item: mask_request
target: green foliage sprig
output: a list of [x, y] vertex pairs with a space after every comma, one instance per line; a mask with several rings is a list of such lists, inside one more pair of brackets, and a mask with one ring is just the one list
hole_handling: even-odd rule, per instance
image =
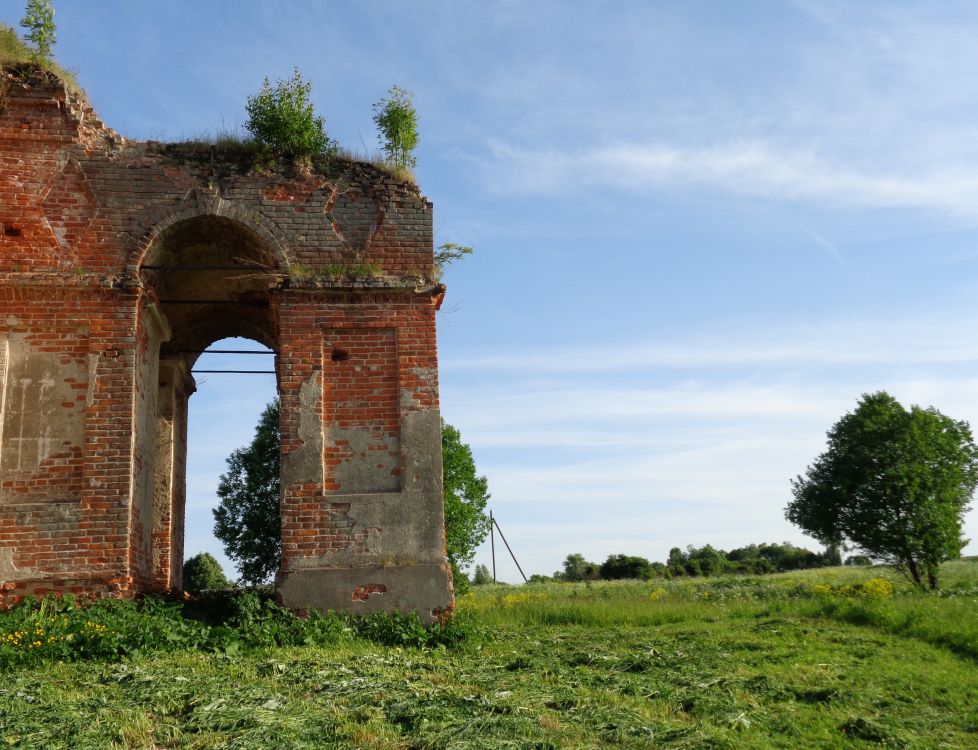
[[273, 85], [266, 77], [258, 94], [247, 99], [246, 110], [249, 118], [245, 126], [259, 144], [275, 154], [293, 158], [333, 153], [337, 145], [326, 135], [324, 118], [315, 114], [314, 107], [310, 100], [312, 84], [303, 79], [297, 67], [291, 79], [278, 81]]
[[434, 275], [436, 281], [440, 280], [448, 266], [464, 257], [473, 253], [474, 249], [470, 246], [465, 246], [454, 243], [446, 242], [437, 247], [434, 253]]
[[402, 169], [411, 170], [416, 166], [416, 160], [412, 153], [419, 143], [417, 113], [413, 105], [413, 93], [396, 85], [389, 90], [389, 97], [375, 103], [373, 119], [379, 131], [378, 136], [385, 155], [389, 162]]
[[51, 4], [51, 0], [29, 0], [20, 23], [27, 31], [24, 35], [25, 40], [29, 41], [33, 46], [34, 62], [39, 65], [46, 65], [50, 63], [52, 48], [56, 41], [56, 27], [54, 21], [54, 10]]

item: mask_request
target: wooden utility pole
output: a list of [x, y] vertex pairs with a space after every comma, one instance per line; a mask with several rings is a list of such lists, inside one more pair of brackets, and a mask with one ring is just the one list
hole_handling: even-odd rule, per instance
[[491, 509], [489, 513], [490, 519], [491, 549], [492, 555], [492, 566], [493, 582], [497, 583], [496, 572], [496, 562], [494, 538], [494, 533], [495, 523]]

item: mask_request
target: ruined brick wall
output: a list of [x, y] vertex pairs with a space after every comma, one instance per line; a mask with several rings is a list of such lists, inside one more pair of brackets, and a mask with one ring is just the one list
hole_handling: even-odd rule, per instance
[[[276, 367], [282, 404], [283, 564], [278, 580], [283, 601], [297, 607], [420, 609], [424, 617], [451, 604], [451, 584], [444, 557], [434, 317], [444, 289], [433, 282], [431, 205], [412, 186], [364, 163], [318, 162], [310, 168], [255, 166], [247, 149], [224, 151], [209, 146], [129, 142], [103, 126], [89, 107], [47, 75], [17, 76], [3, 72], [0, 112], [0, 579], [5, 599], [47, 590], [123, 595], [178, 585], [182, 560], [187, 398], [193, 391], [191, 352], [227, 336], [251, 337], [279, 351]], [[243, 264], [255, 273], [222, 273], [213, 269]]]

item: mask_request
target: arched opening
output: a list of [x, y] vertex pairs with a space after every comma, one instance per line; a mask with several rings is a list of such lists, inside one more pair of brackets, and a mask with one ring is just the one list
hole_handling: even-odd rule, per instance
[[242, 338], [228, 338], [212, 342], [194, 364], [196, 391], [189, 402], [186, 477], [186, 506], [183, 526], [185, 534], [182, 557], [184, 561], [201, 552], [210, 553], [220, 562], [229, 578], [238, 578], [234, 562], [225, 553], [222, 542], [216, 538], [214, 512], [220, 501], [217, 490], [221, 475], [228, 471], [227, 460], [232, 452], [250, 445], [264, 409], [279, 394], [273, 368], [275, 352], [256, 341]]
[[[143, 587], [158, 590], [181, 587], [184, 552], [212, 551], [213, 518], [209, 519], [204, 537], [200, 528], [213, 505], [218, 473], [230, 451], [248, 442], [261, 409], [278, 394], [278, 293], [283, 275], [274, 253], [254, 229], [228, 217], [206, 214], [175, 222], [158, 234], [143, 257], [138, 272], [148, 300], [141, 318], [139, 349], [142, 357], [137, 377], [138, 405], [134, 439], [132, 553], [138, 579]], [[207, 420], [199, 429], [189, 427], [189, 396], [202, 390], [198, 419]], [[264, 350], [270, 356], [250, 356], [235, 353], [248, 350]], [[193, 549], [186, 549], [188, 516]], [[222, 440], [208, 440], [208, 435], [221, 434]], [[202, 496], [209, 483], [209, 504]], [[194, 477], [188, 488], [188, 468]], [[236, 443], [229, 451], [227, 438]], [[197, 550], [202, 542], [211, 549]], [[242, 428], [243, 419], [251, 422]]]

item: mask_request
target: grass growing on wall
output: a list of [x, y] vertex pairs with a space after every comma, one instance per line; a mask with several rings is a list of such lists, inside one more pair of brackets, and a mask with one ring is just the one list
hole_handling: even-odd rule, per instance
[[[946, 590], [938, 595], [917, 592], [885, 569], [825, 569], [772, 576], [518, 586], [480, 586], [459, 600], [459, 610], [475, 624], [465, 639], [424, 645], [333, 628], [320, 644], [287, 643], [233, 652], [182, 648], [115, 659], [35, 665], [7, 672], [0, 686], [0, 713], [4, 742], [15, 747], [73, 748], [140, 747], [197, 748], [614, 748], [927, 748], [978, 747], [978, 564], [959, 562], [945, 567]], [[376, 636], [394, 631], [380, 622]]]
[[[34, 59], [31, 49], [23, 41], [14, 29], [0, 23], [0, 68], [13, 66], [32, 65]], [[78, 83], [76, 75], [56, 63], [52, 62], [41, 67], [62, 80], [67, 90], [76, 95], [84, 96], [84, 92]]]

